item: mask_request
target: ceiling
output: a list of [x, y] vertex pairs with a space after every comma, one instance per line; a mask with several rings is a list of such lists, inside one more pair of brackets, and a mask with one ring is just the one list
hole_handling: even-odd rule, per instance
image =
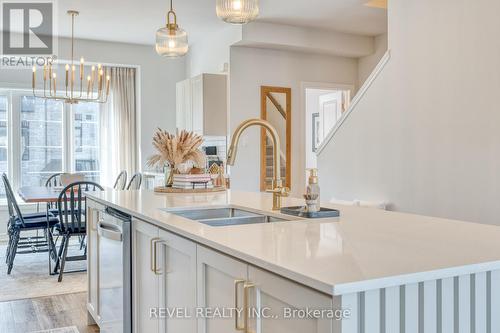
[[[165, 24], [165, 17], [169, 4], [167, 0], [67, 0], [58, 2], [58, 20], [60, 36], [70, 37], [70, 20], [66, 13], [67, 9], [75, 9], [80, 11], [80, 15], [76, 20], [75, 37], [80, 38], [152, 45], [155, 41], [155, 31], [161, 26]], [[386, 32], [387, 16], [386, 10], [364, 6], [368, 0], [311, 0], [307, 1], [289, 0], [260, 0], [260, 21], [326, 29], [357, 34], [374, 36]], [[188, 32], [191, 42], [201, 39], [209, 32], [224, 28], [227, 25], [217, 18], [215, 12], [215, 0], [174, 0], [174, 8], [177, 13], [179, 25]]]

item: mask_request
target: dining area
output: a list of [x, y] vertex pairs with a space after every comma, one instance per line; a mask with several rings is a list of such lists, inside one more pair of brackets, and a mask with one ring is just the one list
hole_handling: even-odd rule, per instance
[[[5, 261], [6, 269], [4, 277], [16, 273], [22, 272], [26, 275], [38, 276], [30, 280], [25, 275], [23, 288], [29, 288], [31, 282], [38, 283], [40, 279], [46, 280], [41, 274], [41, 260], [46, 260], [45, 276], [55, 280], [60, 284], [63, 280], [64, 274], [71, 273], [85, 272], [87, 255], [86, 232], [86, 193], [90, 192], [111, 190], [111, 188], [103, 186], [92, 179], [86, 177], [85, 173], [56, 173], [49, 175], [42, 181], [40, 186], [21, 186], [15, 193], [7, 175], [3, 173], [2, 178], [2, 183], [4, 187], [8, 213], [7, 232], [8, 239], [5, 250]], [[124, 169], [116, 177], [113, 184], [112, 190], [128, 191], [141, 190], [143, 176], [140, 172], [134, 173], [130, 176]]]

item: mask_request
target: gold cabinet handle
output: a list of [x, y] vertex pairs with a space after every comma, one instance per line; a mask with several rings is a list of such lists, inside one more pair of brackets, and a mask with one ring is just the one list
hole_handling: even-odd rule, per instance
[[[235, 300], [235, 309], [238, 309], [238, 302], [239, 304], [238, 298], [238, 294], [239, 286], [245, 283], [247, 281], [243, 280], [235, 280], [234, 284]], [[239, 326], [238, 315], [237, 311], [235, 314], [235, 330], [240, 331], [245, 331], [245, 326]]]
[[255, 287], [255, 285], [251, 283], [245, 283], [244, 286], [244, 309], [243, 307], [244, 313], [244, 332], [247, 333], [252, 333], [249, 328], [249, 290]]
[[153, 249], [154, 257], [154, 268], [153, 272], [157, 275], [161, 275], [163, 273], [161, 269], [158, 269], [157, 264], [157, 245], [160, 244], [166, 244], [166, 242], [164, 240], [158, 239], [154, 242], [154, 251]]
[[160, 239], [158, 238], [152, 238], [150, 241], [150, 270], [155, 273], [156, 269], [156, 248], [155, 243]]

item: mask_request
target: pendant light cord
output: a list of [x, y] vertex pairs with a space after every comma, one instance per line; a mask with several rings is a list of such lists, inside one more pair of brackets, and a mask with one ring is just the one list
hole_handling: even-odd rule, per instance
[[72, 14], [72, 25], [71, 42], [71, 65], [73, 68], [74, 62], [74, 26], [75, 14]]

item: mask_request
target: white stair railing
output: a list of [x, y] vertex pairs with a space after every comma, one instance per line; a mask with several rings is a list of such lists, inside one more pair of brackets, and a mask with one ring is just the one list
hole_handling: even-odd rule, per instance
[[348, 109], [344, 112], [342, 116], [328, 133], [325, 138], [317, 149], [315, 154], [320, 155], [323, 150], [343, 124], [356, 107], [357, 105], [366, 93], [375, 80], [379, 75], [382, 71], [390, 59], [390, 50], [388, 50], [381, 59], [378, 64], [358, 92], [351, 102]]

